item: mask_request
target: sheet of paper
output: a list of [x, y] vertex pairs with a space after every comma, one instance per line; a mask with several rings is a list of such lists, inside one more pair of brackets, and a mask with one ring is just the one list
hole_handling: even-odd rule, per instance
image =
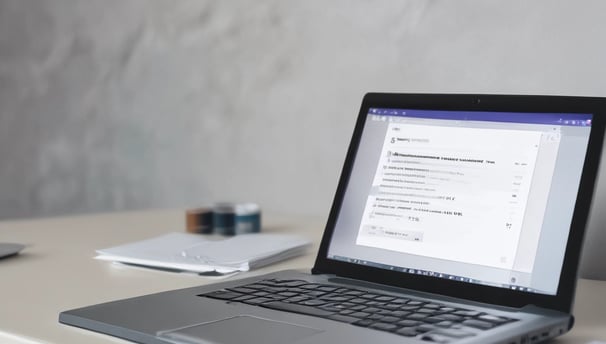
[[247, 270], [302, 254], [310, 242], [306, 239], [295, 235], [262, 233], [258, 234], [246, 234], [224, 239], [214, 240], [202, 235], [176, 232], [137, 242], [99, 250], [97, 259], [113, 261], [137, 265], [168, 269], [206, 273], [214, 271], [221, 274]]

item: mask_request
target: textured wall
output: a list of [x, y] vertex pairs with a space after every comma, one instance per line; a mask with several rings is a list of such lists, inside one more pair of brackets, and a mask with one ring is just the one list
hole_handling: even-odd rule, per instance
[[0, 217], [24, 217], [156, 207], [189, 206], [216, 200], [253, 200], [268, 209], [327, 214], [361, 97], [365, 91], [481, 92], [606, 95], [606, 46], [604, 42], [606, 3], [599, 1], [313, 1], [91, 0], [0, 0]]

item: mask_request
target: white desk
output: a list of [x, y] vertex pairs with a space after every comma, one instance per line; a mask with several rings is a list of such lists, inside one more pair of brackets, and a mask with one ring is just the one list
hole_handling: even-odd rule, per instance
[[[185, 274], [164, 272], [121, 266], [93, 259], [95, 249], [103, 248], [138, 240], [185, 228], [183, 211], [148, 211], [141, 212], [35, 220], [0, 222], [0, 242], [19, 242], [29, 246], [18, 256], [0, 261], [0, 343], [91, 343], [126, 343], [125, 341], [64, 325], [58, 323], [58, 315], [61, 311], [108, 301], [168, 290], [212, 283], [218, 279]], [[572, 332], [558, 339], [554, 343], [584, 343], [597, 339], [606, 342], [606, 282], [580, 280], [578, 287], [575, 311], [577, 322]], [[324, 218], [308, 218], [284, 216], [263, 216], [264, 230], [296, 233], [309, 237], [314, 243], [309, 254], [242, 275], [259, 274], [282, 269], [310, 269], [313, 264], [325, 222]]]

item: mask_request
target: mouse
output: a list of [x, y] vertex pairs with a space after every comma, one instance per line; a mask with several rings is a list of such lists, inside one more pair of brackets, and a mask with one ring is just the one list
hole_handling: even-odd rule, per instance
[[0, 243], [0, 259], [16, 255], [17, 254], [22, 250], [26, 247], [25, 246], [21, 244], [13, 243]]

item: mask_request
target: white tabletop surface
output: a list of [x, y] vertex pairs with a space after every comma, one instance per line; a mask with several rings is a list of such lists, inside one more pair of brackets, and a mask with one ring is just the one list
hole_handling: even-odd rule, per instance
[[[32, 220], [8, 221], [0, 222], [0, 242], [16, 242], [28, 245], [20, 255], [0, 261], [0, 343], [14, 344], [29, 343], [127, 343], [119, 339], [64, 325], [58, 323], [58, 315], [61, 311], [108, 301], [168, 290], [215, 282], [221, 279], [188, 274], [157, 271], [123, 266], [93, 259], [96, 250], [152, 237], [172, 231], [183, 231], [185, 227], [184, 211], [163, 210]], [[579, 280], [575, 309], [576, 323], [571, 332], [552, 342], [556, 343], [588, 343], [595, 340], [606, 342], [606, 282], [586, 280]], [[230, 278], [234, 278], [284, 269], [310, 269], [313, 264], [325, 222], [324, 218], [273, 215], [263, 217], [263, 230], [267, 232], [279, 231], [299, 234], [307, 237], [314, 242], [307, 255], [279, 263]]]

